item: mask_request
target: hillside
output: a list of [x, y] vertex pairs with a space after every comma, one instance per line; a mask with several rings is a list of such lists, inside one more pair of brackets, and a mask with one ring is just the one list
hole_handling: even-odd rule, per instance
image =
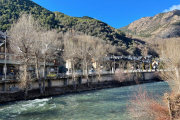
[[13, 22], [18, 19], [21, 13], [31, 13], [34, 17], [35, 19], [39, 19], [39, 20], [44, 27], [50, 28], [54, 28], [64, 32], [71, 30], [79, 31], [84, 33], [88, 35], [99, 37], [111, 43], [111, 44], [123, 46], [124, 50], [128, 48], [129, 42], [131, 42], [131, 40], [125, 37], [125, 33], [118, 30], [101, 21], [91, 18], [87, 16], [81, 17], [71, 17], [60, 12], [52, 12], [29, 0], [0, 0], [0, 31], [4, 31], [8, 30]]
[[175, 10], [165, 13], [161, 13], [156, 15], [152, 17], [144, 17], [138, 20], [133, 22], [127, 26], [119, 29], [127, 33], [131, 33], [130, 34], [142, 37], [152, 37], [165, 38], [180, 37], [180, 10]]
[[69, 30], [73, 30], [82, 32], [88, 35], [99, 37], [107, 41], [109, 41], [113, 44], [117, 44], [117, 45], [121, 43], [127, 43], [126, 39], [127, 40], [129, 40], [125, 37], [125, 33], [112, 27], [105, 23], [87, 16], [79, 17], [71, 17], [62, 13], [58, 12], [54, 12], [55, 16], [55, 20], [60, 22], [58, 22], [58, 28], [56, 28], [60, 31], [64, 31], [65, 32]]

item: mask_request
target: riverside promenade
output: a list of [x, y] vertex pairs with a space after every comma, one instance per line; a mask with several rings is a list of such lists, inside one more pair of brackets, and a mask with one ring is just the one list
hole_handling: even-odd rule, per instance
[[[131, 74], [132, 77], [131, 77], [125, 81], [121, 82], [114, 79], [114, 73], [106, 72], [102, 73], [101, 76], [101, 80], [99, 84], [98, 79], [99, 75], [97, 74], [91, 74], [88, 76], [89, 80], [89, 85], [88, 87], [86, 76], [82, 74], [77, 74], [75, 79], [75, 83], [76, 87], [74, 90], [74, 87], [72, 77], [71, 75], [68, 75], [55, 78], [46, 78], [45, 83], [45, 91], [42, 93], [40, 93], [39, 88], [39, 84], [37, 80], [32, 81], [30, 85], [29, 86], [28, 92], [28, 96], [25, 96], [24, 92], [19, 86], [20, 81], [18, 79], [10, 80], [0, 81], [0, 103], [12, 101], [25, 100], [41, 98], [51, 96], [57, 95], [61, 95], [73, 93], [77, 93], [85, 91], [88, 91], [102, 89], [117, 87], [120, 87], [134, 85], [159, 81], [159, 79], [157, 79], [157, 72], [152, 70], [153, 71], [149, 70], [143, 71], [134, 70], [132, 71], [123, 71], [127, 74]], [[134, 73], [139, 73], [137, 74], [142, 76], [141, 77], [138, 81], [134, 79], [136, 74]]]
[[[67, 75], [65, 74], [60, 74], [56, 77], [47, 77], [45, 81], [45, 87], [60, 87], [69, 85], [73, 85], [72, 74]], [[5, 80], [0, 80], [0, 93], [9, 92], [11, 93], [17, 91], [21, 90], [19, 84], [21, 81], [15, 77], [10, 76], [9, 79]], [[155, 73], [162, 71], [163, 70], [128, 70], [124, 70], [124, 73], [128, 74], [132, 74], [137, 73], [141, 74], [141, 78], [139, 80], [143, 81], [144, 80], [151, 80], [156, 79], [157, 75]], [[108, 81], [114, 81], [114, 73], [110, 71], [104, 71], [102, 72], [101, 73], [101, 82]], [[83, 84], [87, 83], [86, 75], [85, 75], [82, 73], [76, 73], [75, 76], [75, 80], [76, 84]], [[98, 81], [98, 76], [100, 76], [96, 73], [92, 73], [88, 75], [89, 80], [92, 84], [94, 83], [95, 85]], [[35, 80], [31, 82], [29, 86], [29, 90], [36, 89], [40, 88], [39, 87], [39, 84], [37, 80]], [[134, 80], [130, 78], [130, 79], [126, 81], [132, 81]]]

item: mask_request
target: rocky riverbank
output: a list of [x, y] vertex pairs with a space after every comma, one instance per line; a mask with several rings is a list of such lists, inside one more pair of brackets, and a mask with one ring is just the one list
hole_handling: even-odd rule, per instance
[[60, 87], [48, 87], [44, 88], [47, 90], [42, 94], [40, 94], [39, 89], [29, 90], [28, 92], [28, 96], [26, 97], [24, 97], [24, 93], [23, 91], [15, 92], [9, 93], [11, 92], [5, 93], [0, 93], [0, 103], [13, 101], [26, 100], [34, 99], [39, 98], [47, 97], [49, 96], [60, 95], [73, 93], [77, 93], [85, 91], [95, 90], [109, 88], [118, 87], [134, 85], [139, 84], [154, 82], [159, 81], [161, 80], [150, 80], [148, 81], [139, 81], [138, 83], [135, 81], [127, 82], [109, 81], [101, 82], [101, 84], [90, 84], [89, 88], [87, 85], [88, 84], [80, 84], [76, 85], [76, 90], [73, 90], [73, 86], [72, 85]]

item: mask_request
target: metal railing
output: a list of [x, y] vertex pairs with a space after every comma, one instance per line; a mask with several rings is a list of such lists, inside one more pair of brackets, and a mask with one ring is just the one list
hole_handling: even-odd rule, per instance
[[[48, 78], [58, 78], [66, 77], [70, 76], [68, 77], [73, 76], [73, 73], [58, 73], [57, 75], [53, 77], [49, 76], [45, 77]], [[77, 72], [76, 71], [75, 76], [83, 76], [87, 75], [86, 73], [82, 72]], [[109, 71], [101, 71], [100, 74], [115, 74], [113, 72]], [[97, 75], [99, 73], [97, 72], [89, 72], [88, 75]]]
[[[69, 75], [69, 77], [73, 75], [72, 73], [67, 73], [69, 74], [65, 73], [58, 73], [57, 75], [52, 77], [51, 76], [47, 77], [49, 76], [46, 76], [47, 80], [49, 78], [57, 78], [68, 77]], [[147, 70], [126, 70], [122, 71], [125, 73], [140, 72], [155, 72], [155, 70], [154, 69], [150, 70], [151, 69]], [[18, 80], [19, 79], [19, 75], [7, 75], [6, 77], [6, 81], [11, 80]], [[101, 71], [100, 73], [101, 75], [110, 74], [114, 74], [114, 72], [112, 71]], [[84, 76], [87, 75], [83, 72], [77, 72], [76, 71], [75, 76]], [[91, 76], [92, 75], [98, 75], [98, 72], [90, 72], [87, 74]], [[5, 79], [4, 80], [4, 75], [0, 75], [0, 81], [4, 81]], [[156, 71], [165, 71], [167, 70], [162, 70], [156, 69]], [[117, 72], [116, 70], [115, 74]], [[32, 77], [33, 79], [33, 76], [30, 77]], [[35, 75], [34, 78], [35, 76], [36, 77]]]
[[18, 80], [19, 78], [19, 76], [17, 75], [6, 75], [6, 79], [5, 78], [5, 76], [4, 75], [0, 75], [0, 80], [4, 81], [4, 80]]

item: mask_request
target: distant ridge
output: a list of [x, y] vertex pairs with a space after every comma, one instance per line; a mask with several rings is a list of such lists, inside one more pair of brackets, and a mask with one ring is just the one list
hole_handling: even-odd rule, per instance
[[152, 17], [144, 17], [138, 20], [131, 23], [127, 26], [121, 28], [118, 30], [121, 30], [129, 34], [130, 34], [142, 37], [152, 37], [165, 38], [180, 37], [180, 10], [176, 10], [165, 13], [161, 13], [156, 15]]

